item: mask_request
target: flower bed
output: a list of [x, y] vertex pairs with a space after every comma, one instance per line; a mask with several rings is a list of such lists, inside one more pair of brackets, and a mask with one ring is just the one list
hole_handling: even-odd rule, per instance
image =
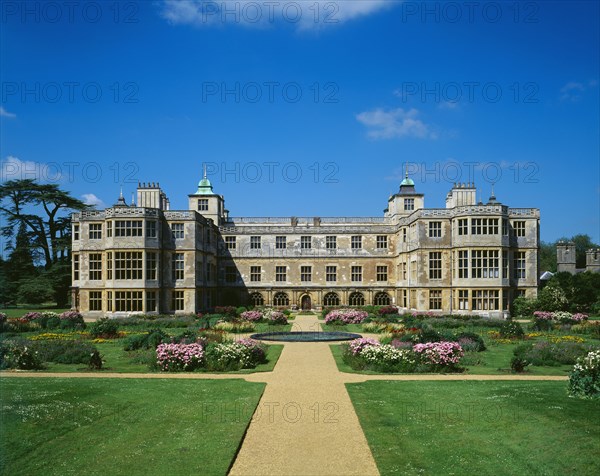
[[382, 344], [374, 339], [362, 338], [343, 345], [343, 358], [346, 363], [356, 370], [373, 370], [381, 372], [454, 372], [461, 371], [459, 364], [464, 354], [462, 347], [458, 343], [444, 341], [413, 345], [409, 343], [396, 340], [391, 344]]
[[572, 371], [569, 378], [569, 385], [568, 387], [570, 396], [575, 396], [583, 398], [600, 398], [600, 350], [590, 352], [584, 357], [579, 358]]
[[368, 312], [352, 309], [336, 309], [329, 312], [325, 317], [325, 324], [336, 324], [340, 325], [351, 324], [359, 324], [363, 322], [368, 316]]
[[248, 311], [242, 312], [239, 316], [241, 320], [245, 321], [254, 322], [258, 322], [262, 320], [263, 318], [263, 314], [262, 312], [257, 310], [252, 310], [254, 311]]
[[551, 329], [554, 323], [566, 325], [580, 324], [588, 320], [588, 315], [581, 313], [570, 314], [570, 312], [560, 311], [554, 312], [536, 311], [533, 313], [534, 321], [534, 328], [538, 330], [547, 330]]
[[204, 358], [204, 349], [202, 344], [196, 343], [192, 344], [159, 344], [156, 349], [157, 361], [159, 368], [164, 371], [193, 371], [202, 366]]

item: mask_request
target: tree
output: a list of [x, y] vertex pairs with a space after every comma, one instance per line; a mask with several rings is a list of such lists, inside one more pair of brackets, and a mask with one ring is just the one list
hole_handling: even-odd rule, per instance
[[6, 220], [6, 224], [2, 229], [3, 235], [12, 240], [22, 228], [26, 230], [29, 250], [32, 256], [43, 265], [45, 279], [51, 283], [58, 305], [64, 305], [67, 301], [67, 294], [68, 286], [63, 285], [66, 281], [70, 281], [70, 255], [71, 233], [70, 212], [90, 208], [81, 201], [73, 197], [67, 192], [62, 190], [55, 184], [40, 184], [30, 179], [8, 181], [0, 186], [0, 212]]
[[556, 243], [541, 242], [539, 252], [539, 259], [540, 269], [542, 272], [547, 271], [553, 272], [553, 273], [557, 271], [557, 264]]
[[7, 287], [10, 295], [14, 300], [21, 285], [36, 277], [38, 273], [34, 264], [34, 260], [29, 238], [25, 225], [19, 224], [14, 246], [8, 248], [12, 250], [8, 260], [5, 272], [7, 281]]

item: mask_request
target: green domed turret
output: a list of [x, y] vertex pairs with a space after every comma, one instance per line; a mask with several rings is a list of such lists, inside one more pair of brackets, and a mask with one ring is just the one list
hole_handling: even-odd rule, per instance
[[207, 177], [206, 168], [206, 164], [204, 167], [204, 173], [203, 177], [200, 182], [199, 181], [198, 188], [196, 194], [199, 195], [210, 195], [214, 193], [213, 190], [212, 185], [210, 181]]

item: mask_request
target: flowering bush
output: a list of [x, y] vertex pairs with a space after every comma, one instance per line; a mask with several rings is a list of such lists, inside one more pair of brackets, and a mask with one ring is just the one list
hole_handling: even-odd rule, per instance
[[262, 320], [263, 316], [263, 312], [256, 310], [252, 310], [254, 311], [246, 311], [241, 313], [240, 315], [240, 319], [246, 321], [254, 322], [258, 322]]
[[240, 340], [237, 342], [243, 345], [248, 349], [251, 358], [250, 363], [254, 366], [265, 361], [266, 357], [266, 351], [265, 346], [258, 341], [249, 338]]
[[267, 320], [268, 324], [275, 325], [283, 325], [288, 324], [288, 321], [286, 315], [279, 311], [270, 309], [265, 311], [264, 318]]
[[394, 314], [398, 314], [398, 309], [394, 306], [389, 305], [385, 306], [382, 306], [378, 311], [379, 314], [383, 316], [384, 315]]
[[244, 368], [252, 368], [264, 361], [266, 353], [264, 347], [259, 343], [251, 339], [243, 339], [236, 342], [211, 345], [207, 350], [207, 367], [212, 370], [222, 371], [231, 370], [238, 370]]
[[117, 322], [106, 317], [98, 320], [94, 322], [90, 325], [89, 331], [92, 337], [99, 338], [114, 338], [118, 337], [118, 331], [119, 327]]
[[368, 316], [368, 312], [352, 309], [337, 309], [330, 312], [326, 315], [325, 320], [326, 324], [359, 324], [363, 322]]
[[214, 329], [232, 333], [245, 333], [254, 331], [255, 327], [255, 323], [248, 321], [242, 321], [238, 322], [219, 322], [215, 324]]
[[0, 342], [0, 368], [12, 368], [24, 370], [44, 369], [43, 362], [38, 352], [30, 344], [25, 341], [11, 340]]
[[553, 319], [553, 314], [552, 312], [542, 311], [536, 311], [533, 313], [535, 321], [536, 320], [546, 320], [548, 321]]
[[570, 395], [585, 398], [600, 398], [600, 350], [588, 352], [587, 356], [579, 358], [570, 375], [568, 390]]
[[432, 342], [421, 344], [415, 344], [413, 347], [414, 352], [420, 355], [422, 362], [430, 365], [442, 367], [454, 367], [458, 365], [464, 354], [462, 347], [456, 342], [440, 341], [442, 342]]
[[541, 330], [547, 330], [551, 328], [551, 322], [557, 322], [561, 324], [581, 324], [588, 319], [588, 314], [579, 313], [571, 314], [570, 312], [562, 311], [552, 312], [540, 311], [536, 311], [533, 313], [534, 317], [534, 328]]
[[[42, 313], [38, 312], [30, 312], [25, 314], [20, 318], [22, 319], [28, 322], [29, 322], [33, 321], [42, 317]], [[57, 317], [59, 316], [54, 313], [50, 313], [55, 315]]]
[[159, 368], [164, 371], [192, 371], [198, 368], [202, 365], [204, 357], [204, 350], [201, 344], [196, 343], [192, 344], [159, 344], [156, 349], [157, 361]]
[[360, 354], [365, 347], [370, 346], [380, 346], [380, 342], [374, 339], [366, 338], [359, 338], [351, 341], [348, 345], [350, 352], [354, 355]]

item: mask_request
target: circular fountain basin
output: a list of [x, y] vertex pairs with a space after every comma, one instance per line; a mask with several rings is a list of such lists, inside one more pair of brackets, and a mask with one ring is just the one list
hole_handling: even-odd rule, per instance
[[254, 334], [250, 336], [252, 339], [268, 341], [301, 342], [315, 342], [338, 341], [343, 341], [356, 339], [362, 337], [361, 335], [353, 333], [343, 332], [309, 331], [307, 332], [271, 332]]

